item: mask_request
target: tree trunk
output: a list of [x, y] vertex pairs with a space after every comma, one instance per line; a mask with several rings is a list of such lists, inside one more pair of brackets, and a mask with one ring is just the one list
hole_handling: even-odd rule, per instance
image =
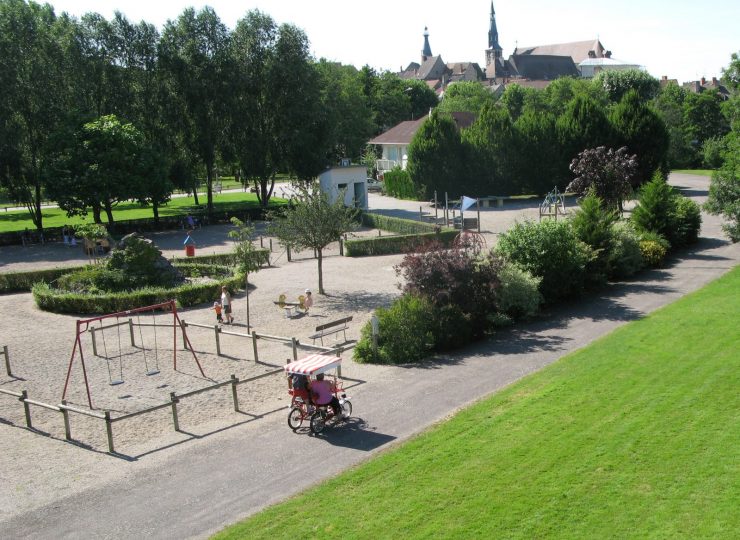
[[322, 249], [318, 249], [318, 282], [319, 294], [325, 294], [323, 286], [323, 273], [322, 268], [323, 256]]
[[159, 210], [159, 205], [158, 203], [153, 201], [152, 203], [154, 224], [158, 224], [159, 222], [159, 215], [158, 208]]
[[39, 231], [43, 231], [43, 218], [41, 210], [41, 186], [39, 182], [36, 182], [35, 187], [35, 200], [33, 201], [34, 207], [33, 217], [32, 221], [36, 226]]
[[197, 181], [194, 180], [192, 185], [192, 189], [194, 198], [194, 203], [196, 206], [199, 205], [198, 194], [198, 190]]
[[206, 168], [207, 176], [206, 180], [207, 194], [207, 212], [210, 217], [213, 211], [212, 182], [213, 182], [213, 163], [206, 163]]
[[107, 217], [109, 225], [112, 229], [114, 222], [112, 211], [112, 205], [110, 201], [106, 199], [105, 204], [105, 210]]
[[96, 224], [102, 224], [101, 215], [101, 208], [99, 203], [94, 203], [92, 206], [93, 217], [95, 225]]

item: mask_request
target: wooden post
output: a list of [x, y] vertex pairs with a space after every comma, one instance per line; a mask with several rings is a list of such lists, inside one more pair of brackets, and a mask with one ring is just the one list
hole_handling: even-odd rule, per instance
[[298, 358], [298, 353], [297, 349], [298, 341], [295, 337], [291, 338], [291, 339], [293, 355], [293, 359], [295, 362]]
[[481, 232], [481, 228], [480, 223], [481, 223], [480, 212], [480, 200], [478, 199], [476, 200], [477, 214], [477, 221], [478, 225], [477, 232], [479, 233]]
[[273, 251], [273, 241], [271, 237], [269, 240], [269, 248], [271, 254]]
[[423, 211], [422, 206], [419, 207], [420, 217], [420, 221], [423, 221]]
[[[337, 368], [337, 373], [340, 379], [342, 376], [341, 363]], [[338, 350], [336, 354], [338, 356], [336, 357], [341, 357], [341, 352]]]
[[105, 411], [104, 416], [105, 420], [108, 443], [109, 453], [115, 453], [113, 441], [112, 423], [111, 420], [110, 411]]
[[344, 255], [344, 251], [343, 240], [340, 236], [339, 243], [339, 250], [340, 256], [342, 256]]
[[289, 263], [290, 261], [291, 263], [291, 255], [290, 246], [286, 246], [287, 259]]
[[91, 327], [90, 330], [91, 331], [92, 343], [93, 352], [94, 356], [98, 356], [96, 342], [96, 338], [95, 331], [96, 331], [95, 327]]
[[257, 338], [257, 333], [253, 331], [251, 335], [252, 335], [253, 346], [254, 358], [255, 364], [258, 363], [258, 349], [257, 342], [258, 336]]
[[234, 408], [235, 412], [239, 412], [239, 406], [237, 390], [237, 385], [239, 380], [233, 373], [231, 376], [232, 395], [234, 404]]
[[434, 194], [434, 198], [435, 218], [435, 223], [437, 222], [438, 216], [438, 207], [437, 196], [437, 192], [435, 189]]
[[71, 440], [71, 429], [69, 419], [69, 412], [66, 408], [62, 408], [67, 404], [66, 400], [62, 400], [61, 404], [62, 404], [61, 410], [63, 417], [65, 429], [65, 440]]
[[188, 350], [188, 346], [186, 336], [186, 328], [187, 324], [185, 320], [184, 319], [180, 321], [181, 330], [183, 345], [184, 350]]
[[177, 404], [179, 400], [176, 396], [175, 392], [171, 392], [170, 394], [172, 414], [173, 418], [173, 422], [175, 431], [180, 431], [179, 426], [178, 413], [177, 408]]
[[220, 333], [220, 329], [217, 323], [214, 327], [215, 338], [216, 346], [216, 350], [217, 356], [221, 356], [220, 338], [219, 333]]
[[8, 346], [4, 344], [3, 349], [3, 355], [4, 355], [6, 371], [8, 376], [11, 377], [13, 376], [11, 371], [11, 367], [9, 359], [9, 355]]
[[[133, 323], [131, 318], [129, 318], [128, 321], [130, 337], [131, 345], [133, 347], [135, 347], [135, 340], [134, 336]], [[142, 349], [144, 345], [142, 342]]]
[[30, 410], [30, 406], [27, 402], [28, 395], [26, 390], [23, 390], [19, 399], [23, 404], [24, 408], [26, 423], [28, 428], [32, 428], [32, 424]]
[[260, 236], [260, 247], [263, 248], [264, 248], [263, 240], [263, 236]]

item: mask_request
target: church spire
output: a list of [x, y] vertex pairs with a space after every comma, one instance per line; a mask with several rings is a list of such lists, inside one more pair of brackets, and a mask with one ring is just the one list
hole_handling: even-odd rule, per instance
[[500, 50], [502, 49], [498, 42], [498, 33], [495, 18], [495, 12], [493, 2], [491, 2], [490, 25], [488, 36], [488, 43], [489, 49], [495, 49]]
[[422, 52], [422, 62], [431, 57], [432, 55], [431, 49], [428, 38], [429, 36], [428, 28], [425, 26], [424, 33], [424, 44]]

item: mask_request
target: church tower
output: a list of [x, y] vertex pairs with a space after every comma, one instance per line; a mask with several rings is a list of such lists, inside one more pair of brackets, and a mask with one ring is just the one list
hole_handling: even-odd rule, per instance
[[429, 42], [429, 34], [428, 29], [429, 28], [425, 27], [423, 37], [424, 35], [424, 44], [423, 49], [421, 55], [421, 62], [422, 64], [428, 59], [432, 57], [431, 48]]
[[498, 41], [498, 34], [495, 17], [495, 12], [493, 2], [491, 2], [490, 22], [490, 26], [488, 34], [488, 48], [486, 51], [486, 74], [487, 78], [492, 79], [505, 76], [501, 59], [502, 59], [503, 51]]

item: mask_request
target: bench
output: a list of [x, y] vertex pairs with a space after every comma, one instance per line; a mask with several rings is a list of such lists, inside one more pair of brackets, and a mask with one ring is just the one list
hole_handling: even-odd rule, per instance
[[315, 339], [320, 339], [323, 346], [323, 337], [341, 332], [343, 333], [345, 342], [347, 341], [346, 335], [346, 331], [348, 328], [348, 324], [354, 317], [350, 316], [345, 318], [319, 325], [315, 328], [315, 333], [309, 336], [315, 344]]
[[500, 196], [488, 196], [479, 198], [480, 203], [481, 207], [485, 208], [494, 206], [498, 208], [502, 208], [506, 197]]

